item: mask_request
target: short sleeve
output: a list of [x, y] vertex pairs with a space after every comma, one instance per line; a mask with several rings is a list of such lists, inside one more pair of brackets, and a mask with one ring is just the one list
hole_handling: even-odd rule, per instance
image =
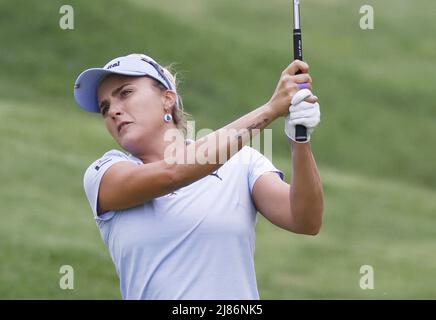
[[276, 172], [283, 181], [284, 179], [284, 173], [280, 170], [275, 167], [270, 160], [254, 148], [247, 146], [244, 147], [246, 154], [244, 157], [248, 157], [248, 181], [251, 194], [252, 190], [257, 179], [263, 174], [267, 172]]
[[97, 214], [97, 202], [99, 190], [100, 183], [102, 178], [104, 174], [110, 167], [116, 163], [123, 161], [133, 161], [127, 155], [120, 151], [116, 150], [111, 150], [103, 155], [101, 158], [93, 162], [87, 169], [84, 175], [83, 183], [85, 192], [89, 203], [95, 218], [98, 221], [104, 221], [108, 220], [112, 218], [115, 213], [111, 211], [103, 214], [99, 216]]

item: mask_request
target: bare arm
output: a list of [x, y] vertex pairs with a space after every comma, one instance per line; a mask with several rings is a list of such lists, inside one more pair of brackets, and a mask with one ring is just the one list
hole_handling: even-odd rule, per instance
[[291, 232], [312, 235], [316, 235], [319, 231], [322, 223], [323, 203], [323, 193], [321, 181], [315, 161], [309, 143], [303, 144], [298, 144], [291, 141], [292, 145], [292, 180], [291, 185], [283, 181], [274, 173], [267, 173], [258, 178], [253, 188], [253, 199], [258, 210], [271, 222], [279, 227]]
[[190, 164], [171, 163], [174, 159], [168, 159], [139, 166], [128, 162], [119, 162], [108, 169], [101, 180], [98, 199], [98, 214], [111, 210], [119, 210], [135, 206], [157, 197], [164, 195], [190, 184], [210, 174], [221, 166], [220, 159], [228, 159], [240, 150], [250, 139], [261, 131], [277, 117], [271, 110], [270, 106], [266, 104], [258, 108], [220, 129], [187, 146], [185, 150], [185, 160], [187, 155], [195, 155], [203, 144], [213, 139], [217, 142], [215, 149], [207, 149], [200, 155], [207, 159], [216, 159], [207, 163], [200, 163], [196, 161]]
[[307, 230], [309, 234], [318, 234], [322, 223], [323, 203], [323, 190], [320, 177], [315, 160], [312, 153], [310, 143], [300, 144], [290, 141], [292, 152], [293, 173], [290, 191], [291, 210], [293, 217], [295, 227], [301, 230]]

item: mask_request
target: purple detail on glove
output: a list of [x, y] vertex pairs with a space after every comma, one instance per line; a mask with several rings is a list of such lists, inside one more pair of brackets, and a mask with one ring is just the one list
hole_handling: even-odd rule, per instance
[[302, 84], [298, 84], [298, 86], [299, 90], [306, 89], [310, 89], [310, 84], [308, 83], [300, 83]]

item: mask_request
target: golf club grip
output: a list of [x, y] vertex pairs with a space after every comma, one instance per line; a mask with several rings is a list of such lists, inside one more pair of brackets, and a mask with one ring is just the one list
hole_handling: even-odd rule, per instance
[[293, 29], [293, 37], [294, 59], [303, 60], [302, 51], [302, 46], [301, 29]]
[[[301, 29], [293, 29], [293, 33], [294, 55], [294, 60], [297, 59], [301, 61], [303, 61], [302, 50], [302, 46]], [[305, 126], [301, 125], [296, 125], [295, 130], [295, 137], [296, 141], [300, 142], [304, 142], [307, 141], [307, 129]], [[301, 74], [301, 71], [297, 71], [296, 74]]]

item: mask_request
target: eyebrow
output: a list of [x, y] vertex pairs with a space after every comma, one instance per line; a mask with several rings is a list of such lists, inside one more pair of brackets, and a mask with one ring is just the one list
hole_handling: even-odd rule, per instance
[[[132, 84], [130, 83], [126, 83], [117, 88], [112, 91], [111, 96], [114, 97], [126, 86]], [[102, 109], [103, 105], [108, 103], [108, 100], [106, 99], [104, 99], [100, 104], [99, 106], [100, 110]]]

